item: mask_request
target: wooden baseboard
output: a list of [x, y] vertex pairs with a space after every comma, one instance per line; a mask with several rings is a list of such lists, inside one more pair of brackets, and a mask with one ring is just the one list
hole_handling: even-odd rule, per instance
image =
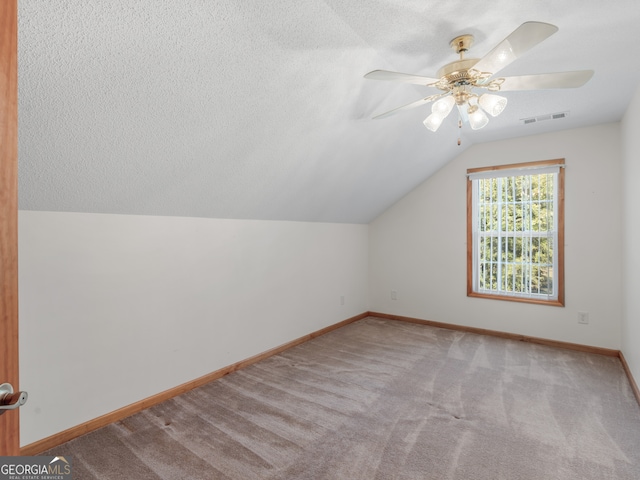
[[453, 330], [461, 331], [478, 334], [494, 336], [512, 340], [520, 341], [567, 349], [619, 358], [630, 384], [633, 393], [640, 407], [640, 390], [622, 352], [617, 350], [558, 341], [504, 332], [439, 322], [408, 317], [374, 312], [368, 312], [369, 316], [426, 325]]
[[27, 456], [37, 455], [45, 451], [58, 446], [70, 440], [125, 418], [157, 404], [210, 382], [262, 360], [354, 322], [369, 316], [432, 326], [446, 329], [499, 337], [512, 340], [520, 341], [620, 358], [634, 394], [640, 405], [640, 390], [634, 379], [622, 352], [615, 350], [521, 335], [491, 330], [445, 323], [377, 312], [366, 312], [306, 335], [274, 348], [220, 369], [213, 372], [109, 413], [20, 448], [20, 455]]
[[60, 445], [75, 438], [125, 418], [157, 404], [189, 391], [241, 369], [322, 335], [369, 316], [367, 312], [358, 315], [316, 331], [246, 359], [222, 368], [211, 373], [152, 396], [86, 422], [30, 444], [20, 448], [20, 455], [27, 456], [33, 456]]
[[620, 350], [619, 355], [620, 360], [628, 378], [631, 388], [639, 405], [640, 405], [640, 389], [637, 384], [622, 352]]
[[375, 312], [369, 312], [369, 316], [420, 324], [436, 327], [484, 335], [494, 336], [507, 339], [555, 347], [608, 356], [619, 357], [620, 353], [619, 350], [610, 349], [547, 339], [486, 329], [458, 325], [432, 321], [396, 315], [387, 314]]

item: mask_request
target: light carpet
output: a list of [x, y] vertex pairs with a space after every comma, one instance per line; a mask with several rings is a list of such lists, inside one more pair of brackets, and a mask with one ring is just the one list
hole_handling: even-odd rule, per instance
[[640, 479], [640, 410], [618, 358], [614, 358], [415, 324], [369, 317], [317, 338], [51, 450], [46, 454], [71, 456], [75, 479], [301, 479], [566, 480]]

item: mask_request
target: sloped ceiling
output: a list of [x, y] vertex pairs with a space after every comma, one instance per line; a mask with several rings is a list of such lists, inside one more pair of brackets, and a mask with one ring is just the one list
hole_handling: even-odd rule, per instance
[[[334, 222], [367, 223], [453, 158], [476, 143], [620, 120], [640, 79], [640, 47], [636, 28], [640, 23], [640, 4], [635, 0], [494, 1], [490, 2], [411, 0], [214, 0], [19, 0], [19, 208], [34, 210]], [[453, 114], [436, 134], [426, 130], [421, 121], [431, 112], [427, 106], [384, 119], [371, 121], [371, 116], [434, 93], [429, 87], [364, 80], [362, 75], [376, 68], [434, 76], [439, 67], [457, 58], [448, 43], [454, 36], [471, 32], [476, 42], [468, 56], [481, 57], [526, 20], [557, 24], [559, 31], [501, 72], [503, 76], [586, 69], [596, 70], [593, 79], [581, 89], [509, 93], [507, 110], [482, 130], [459, 129]], [[566, 118], [523, 126], [521, 118], [568, 111]]]

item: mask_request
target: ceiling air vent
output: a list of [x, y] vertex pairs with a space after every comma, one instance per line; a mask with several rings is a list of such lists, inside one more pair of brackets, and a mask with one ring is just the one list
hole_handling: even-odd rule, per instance
[[564, 118], [568, 116], [569, 112], [562, 112], [551, 114], [542, 115], [523, 119], [520, 120], [524, 124], [530, 124], [548, 120], [553, 120], [560, 119]]

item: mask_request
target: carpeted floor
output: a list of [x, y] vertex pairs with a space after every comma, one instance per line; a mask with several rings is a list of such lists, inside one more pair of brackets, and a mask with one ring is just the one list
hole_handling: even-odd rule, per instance
[[72, 457], [74, 479], [342, 479], [571, 480], [640, 479], [640, 410], [618, 359], [396, 321], [366, 318], [289, 350], [45, 453]]

